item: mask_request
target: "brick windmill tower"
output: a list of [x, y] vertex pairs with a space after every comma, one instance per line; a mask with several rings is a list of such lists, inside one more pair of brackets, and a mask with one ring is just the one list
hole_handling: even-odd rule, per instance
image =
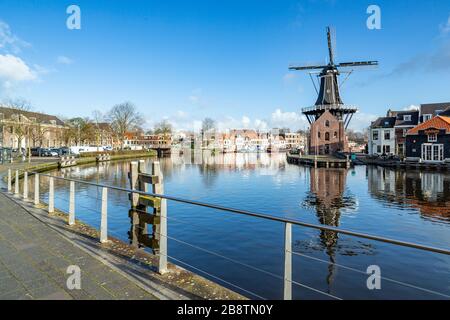
[[[345, 132], [353, 116], [357, 112], [357, 108], [343, 104], [340, 94], [340, 88], [353, 71], [353, 67], [370, 66], [378, 66], [378, 61], [348, 62], [335, 64], [331, 29], [327, 26], [327, 33], [329, 57], [329, 63], [325, 65], [293, 66], [288, 67], [291, 70], [321, 70], [318, 72], [309, 72], [318, 96], [315, 106], [305, 108], [302, 111], [311, 126], [309, 141], [309, 154], [314, 155], [322, 155], [333, 154], [338, 151], [348, 152], [347, 140]], [[341, 84], [338, 80], [341, 73], [347, 73], [347, 76]], [[311, 74], [315, 74], [320, 82], [318, 89]], [[340, 71], [344, 67], [347, 71]]]

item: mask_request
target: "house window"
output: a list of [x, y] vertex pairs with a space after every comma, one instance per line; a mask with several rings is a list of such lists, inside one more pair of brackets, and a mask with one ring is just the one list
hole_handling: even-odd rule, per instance
[[330, 136], [329, 132], [326, 132], [325, 135], [325, 140], [328, 141], [330, 140]]
[[378, 130], [374, 130], [376, 131], [373, 131], [373, 140], [378, 140], [379, 138], [379, 134]]
[[330, 125], [330, 124], [329, 120], [326, 120], [325, 125], [327, 127], [331, 126]]
[[391, 139], [391, 135], [389, 130], [385, 130], [384, 133], [384, 138], [385, 140], [389, 140]]
[[424, 114], [423, 117], [423, 122], [425, 122], [431, 119], [432, 117], [432, 115], [430, 114]]
[[403, 118], [404, 121], [411, 121], [411, 115], [404, 115]]
[[380, 154], [381, 154], [381, 147], [379, 144], [377, 147], [377, 153]]
[[428, 142], [437, 142], [437, 134], [435, 133], [431, 134], [429, 134], [428, 137]]
[[337, 138], [338, 134], [337, 131], [335, 131], [333, 136], [335, 137], [333, 138]]
[[319, 130], [318, 135], [319, 140], [321, 138], [321, 134]]

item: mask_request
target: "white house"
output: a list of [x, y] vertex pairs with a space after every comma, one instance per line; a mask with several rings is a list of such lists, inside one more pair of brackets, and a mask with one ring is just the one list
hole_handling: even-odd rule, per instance
[[371, 124], [369, 131], [369, 136], [368, 151], [370, 155], [394, 155], [396, 150], [395, 125], [396, 117], [383, 117], [379, 118]]

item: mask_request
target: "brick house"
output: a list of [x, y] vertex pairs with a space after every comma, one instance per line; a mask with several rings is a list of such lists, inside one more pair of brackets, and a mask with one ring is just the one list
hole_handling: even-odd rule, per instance
[[423, 162], [444, 162], [447, 158], [450, 162], [450, 117], [446, 116], [437, 116], [423, 123], [408, 131], [406, 138], [406, 155], [408, 160], [420, 160]]
[[316, 121], [311, 124], [309, 140], [309, 155], [330, 155], [339, 151], [348, 152], [348, 145], [347, 138], [345, 134], [344, 122], [333, 115], [330, 111], [326, 110]]

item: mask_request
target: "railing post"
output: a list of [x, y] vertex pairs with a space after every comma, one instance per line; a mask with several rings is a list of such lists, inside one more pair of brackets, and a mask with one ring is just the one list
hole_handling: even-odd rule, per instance
[[107, 236], [107, 188], [103, 186], [102, 190], [102, 194], [101, 213], [101, 218], [100, 237], [100, 243], [104, 243], [108, 241]]
[[292, 223], [285, 223], [285, 238], [284, 261], [284, 300], [292, 300]]
[[68, 220], [69, 225], [74, 225], [75, 223], [75, 183], [74, 181], [70, 181], [70, 186], [69, 205], [69, 222]]
[[26, 200], [28, 199], [28, 172], [25, 171], [24, 173], [23, 182], [23, 199]]
[[[160, 234], [159, 238], [158, 269], [158, 273], [162, 274], [167, 272], [167, 258], [168, 254], [167, 241], [167, 200], [161, 198], [161, 205], [159, 214], [160, 216], [159, 234]], [[152, 162], [152, 175], [159, 176], [159, 180], [157, 184], [153, 185], [153, 192], [156, 194], [164, 194], [164, 190], [163, 175], [158, 161]]]
[[15, 195], [19, 195], [19, 170], [16, 170], [15, 179]]
[[34, 198], [34, 204], [35, 206], [39, 205], [40, 201], [39, 188], [39, 175], [37, 172], [35, 175]]
[[11, 192], [12, 190], [12, 174], [11, 169], [8, 169], [8, 192]]
[[48, 209], [48, 213], [53, 213], [54, 211], [54, 179], [53, 177], [49, 177], [49, 192]]

